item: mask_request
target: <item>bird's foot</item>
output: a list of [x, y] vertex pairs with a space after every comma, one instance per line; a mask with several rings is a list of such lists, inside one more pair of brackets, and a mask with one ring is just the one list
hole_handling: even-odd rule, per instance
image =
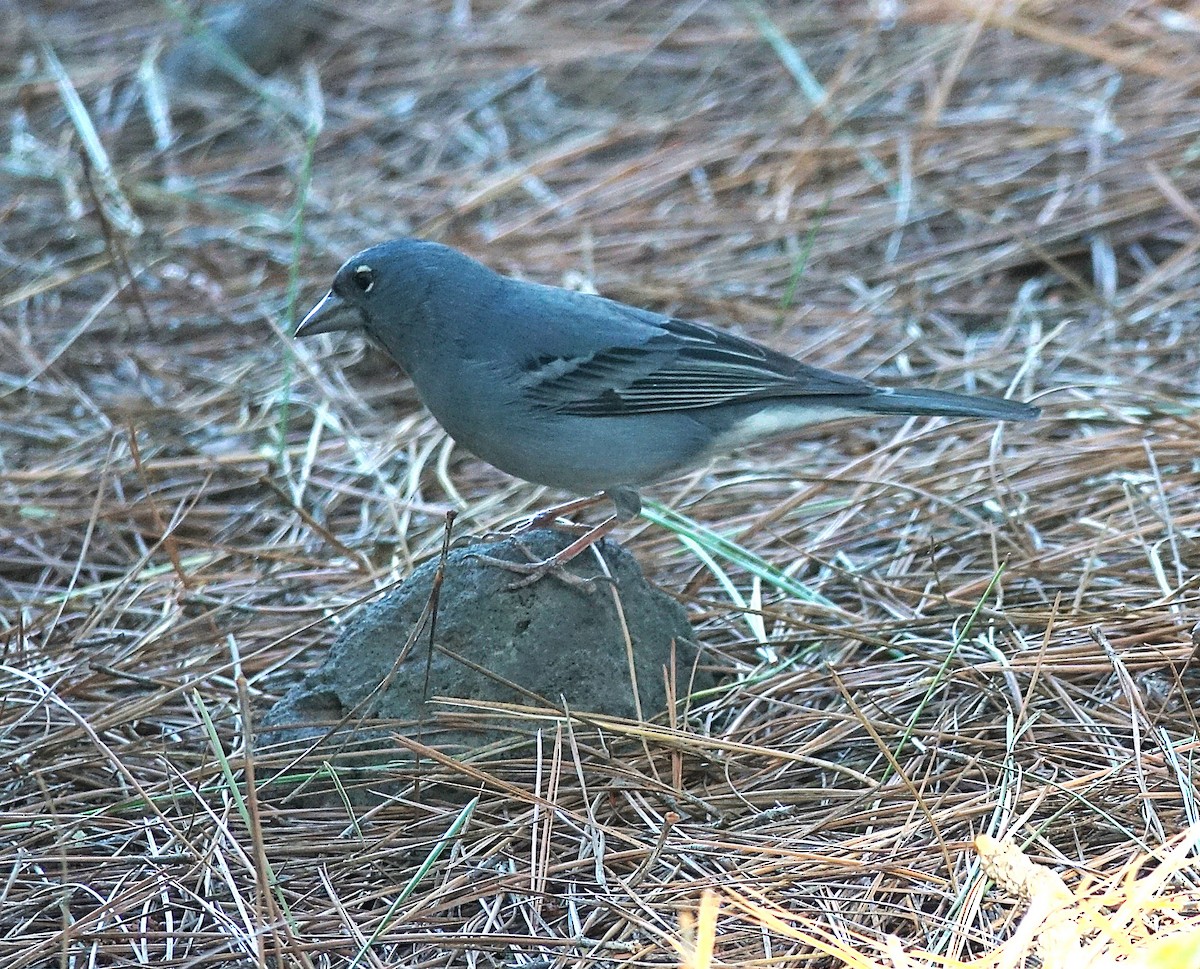
[[566, 561], [557, 555], [540, 560], [520, 539], [515, 539], [516, 543], [531, 559], [527, 562], [517, 562], [500, 558], [478, 551], [468, 550], [466, 554], [471, 558], [482, 563], [521, 576], [504, 585], [503, 591], [510, 592], [529, 587], [547, 577], [552, 576], [574, 590], [592, 595], [598, 590], [598, 583], [607, 580], [602, 575], [590, 578], [577, 575], [566, 568]]
[[582, 535], [587, 533], [591, 526], [575, 522], [553, 519], [545, 522], [540, 515], [534, 518], [516, 525], [498, 530], [490, 530], [482, 534], [482, 541], [493, 542], [511, 539], [517, 539], [539, 529], [548, 529], [573, 535]]
[[[613, 581], [604, 575], [586, 579], [566, 570], [565, 565], [582, 552], [594, 546], [610, 532], [619, 521], [634, 517], [639, 513], [641, 505], [637, 492], [627, 487], [616, 487], [587, 498], [579, 498], [545, 510], [517, 529], [501, 534], [502, 538], [516, 543], [528, 558], [530, 562], [514, 562], [468, 548], [467, 555], [486, 564], [520, 574], [521, 578], [505, 586], [505, 591], [512, 591], [530, 586], [551, 574], [574, 589], [595, 592], [598, 582]], [[548, 558], [540, 559], [519, 537], [533, 529], [546, 527], [571, 532], [579, 536], [567, 546]], [[616, 513], [599, 524], [589, 528], [560, 520], [562, 516], [589, 506], [604, 498], [614, 501]]]
[[639, 514], [641, 507], [640, 497], [634, 489], [623, 486], [617, 486], [589, 496], [576, 498], [544, 509], [519, 525], [486, 534], [486, 539], [515, 537], [539, 529], [549, 528], [585, 536], [592, 531], [592, 527], [574, 522], [568, 517], [580, 511], [606, 500], [612, 501], [615, 507], [617, 521], [631, 520]]
[[487, 564], [520, 574], [522, 578], [515, 580], [505, 587], [505, 592], [527, 587], [551, 574], [571, 587], [579, 590], [596, 591], [596, 581], [605, 577], [584, 578], [566, 570], [565, 565], [585, 550], [592, 547], [611, 531], [617, 523], [617, 516], [612, 516], [588, 530], [570, 544], [552, 556], [541, 560], [518, 538], [511, 538], [531, 561], [523, 563], [502, 559], [469, 549], [466, 555]]
[[574, 499], [547, 508], [537, 513], [523, 523], [495, 534], [501, 537], [510, 537], [519, 536], [535, 530], [547, 528], [579, 535], [585, 535], [591, 527], [572, 521], [568, 516], [600, 502], [607, 498], [604, 492], [598, 494]]

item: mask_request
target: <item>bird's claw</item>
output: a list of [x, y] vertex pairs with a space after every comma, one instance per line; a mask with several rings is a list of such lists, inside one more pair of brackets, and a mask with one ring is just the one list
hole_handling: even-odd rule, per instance
[[487, 565], [518, 574], [521, 578], [514, 579], [503, 587], [503, 591], [510, 592], [529, 587], [548, 576], [552, 576], [576, 591], [594, 594], [600, 582], [611, 582], [605, 575], [587, 578], [574, 574], [555, 556], [539, 560], [525, 544], [516, 539], [517, 545], [531, 558], [530, 562], [516, 562], [489, 555], [481, 551], [469, 550], [465, 553], [468, 557]]

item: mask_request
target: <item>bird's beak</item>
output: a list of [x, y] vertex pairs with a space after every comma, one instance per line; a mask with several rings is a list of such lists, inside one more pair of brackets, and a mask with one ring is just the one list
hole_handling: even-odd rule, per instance
[[363, 328], [364, 320], [360, 310], [352, 306], [334, 292], [330, 290], [320, 302], [306, 315], [297, 328], [294, 335], [298, 338], [321, 334]]

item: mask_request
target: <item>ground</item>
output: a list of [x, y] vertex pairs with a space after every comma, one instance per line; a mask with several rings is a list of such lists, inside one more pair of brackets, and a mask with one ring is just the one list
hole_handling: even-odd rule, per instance
[[[5, 965], [644, 965], [676, 961], [681, 919], [712, 888], [718, 897], [717, 958], [735, 964], [835, 965], [834, 941], [877, 959], [889, 933], [905, 948], [993, 964], [1022, 909], [983, 875], [971, 840], [1012, 835], [1074, 890], [1175, 839], [1200, 818], [1195, 795], [1200, 336], [1194, 305], [1200, 286], [1200, 9], [1189, 3], [463, 2], [269, 5], [252, 23], [298, 33], [278, 70], [225, 88], [171, 67], [188, 12], [168, 3], [8, 4], [0, 14], [0, 473], [0, 791], [0, 957]], [[288, 333], [353, 251], [403, 233], [448, 242], [502, 271], [731, 327], [811, 362], [875, 380], [1035, 399], [1044, 415], [1032, 426], [891, 419], [846, 422], [734, 455], [651, 492], [646, 516], [618, 532], [656, 584], [684, 602], [720, 686], [655, 723], [588, 720], [582, 711], [527, 711], [527, 739], [467, 756], [399, 759], [378, 784], [405, 793], [367, 811], [320, 746], [301, 759], [251, 751], [257, 718], [327, 650], [351, 605], [438, 553], [448, 510], [459, 533], [484, 533], [561, 497], [509, 478], [452, 447], [385, 356], [351, 336], [292, 343]], [[766, 924], [753, 905], [771, 906], [792, 922]], [[445, 723], [473, 712], [438, 707]]]

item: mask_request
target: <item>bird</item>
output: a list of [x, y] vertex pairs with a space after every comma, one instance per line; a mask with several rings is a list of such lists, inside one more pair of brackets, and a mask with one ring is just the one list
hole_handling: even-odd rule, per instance
[[367, 248], [348, 259], [337, 271], [330, 289], [302, 320], [294, 334], [298, 338], [342, 331], [362, 331], [409, 376], [422, 403], [455, 441], [486, 462], [515, 477], [581, 496], [536, 516], [530, 525], [545, 525], [607, 496], [616, 512], [546, 562], [518, 564], [531, 582], [554, 570], [640, 511], [640, 489], [670, 478], [743, 446], [787, 435], [807, 425], [860, 415], [964, 417], [998, 421], [1030, 421], [1040, 414], [1038, 407], [1015, 400], [926, 389], [888, 387], [816, 367], [729, 331], [590, 294], [504, 276], [452, 247], [405, 236]]

